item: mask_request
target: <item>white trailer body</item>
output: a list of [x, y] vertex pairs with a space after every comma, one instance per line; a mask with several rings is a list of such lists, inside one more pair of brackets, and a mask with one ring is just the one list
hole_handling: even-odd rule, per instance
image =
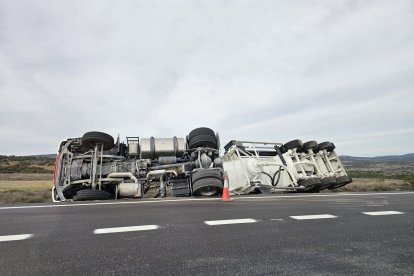
[[[234, 140], [225, 146], [226, 152], [222, 158], [223, 162], [223, 169], [227, 173], [229, 180], [229, 189], [232, 194], [246, 194], [254, 192], [263, 192], [263, 188], [270, 192], [295, 191], [318, 192], [323, 189], [328, 189], [337, 188], [347, 184], [352, 181], [347, 175], [345, 170], [335, 152], [333, 144], [326, 142], [319, 144], [313, 141], [304, 144], [299, 140], [295, 140], [285, 144], [278, 143], [239, 141]], [[327, 149], [323, 148], [327, 145], [331, 147]], [[320, 151], [319, 145], [323, 146]], [[309, 150], [309, 145], [313, 146]]]

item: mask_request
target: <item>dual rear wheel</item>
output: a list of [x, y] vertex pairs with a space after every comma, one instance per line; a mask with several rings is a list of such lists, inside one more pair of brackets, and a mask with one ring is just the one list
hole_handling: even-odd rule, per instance
[[218, 149], [220, 145], [219, 144], [219, 139], [218, 134], [215, 134], [213, 130], [209, 128], [205, 127], [200, 127], [202, 128], [197, 128], [191, 131], [188, 136], [188, 145], [189, 149], [195, 149], [199, 147], [206, 147], [216, 149]]
[[192, 192], [193, 196], [218, 196], [222, 194], [223, 188], [223, 179], [222, 174], [220, 170], [212, 169], [201, 169], [193, 173], [192, 178]]

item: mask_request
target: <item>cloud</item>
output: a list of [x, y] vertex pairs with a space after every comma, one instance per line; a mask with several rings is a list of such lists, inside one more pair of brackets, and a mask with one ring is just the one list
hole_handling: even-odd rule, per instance
[[297, 138], [304, 140], [334, 140], [340, 153], [356, 155], [400, 154], [414, 151], [411, 141], [414, 137], [413, 129], [414, 71], [414, 9], [411, 1], [293, 1], [289, 2], [267, 1], [253, 2], [245, 1], [97, 1], [2, 1], [0, 9], [0, 154], [36, 154], [53, 152], [61, 139], [78, 136], [89, 130], [101, 130], [116, 136], [183, 136], [197, 126], [209, 126], [220, 132], [223, 142], [232, 139], [249, 139], [285, 142]]

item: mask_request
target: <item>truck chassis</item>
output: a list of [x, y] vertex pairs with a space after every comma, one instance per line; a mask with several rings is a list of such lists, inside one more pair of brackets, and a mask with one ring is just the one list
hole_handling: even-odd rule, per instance
[[202, 127], [193, 130], [184, 138], [151, 138], [127, 137], [125, 143], [118, 138], [115, 143], [112, 136], [102, 132], [87, 132], [82, 137], [65, 139], [60, 144], [55, 164], [54, 181], [52, 192], [53, 201], [80, 200], [97, 200], [127, 198], [148, 198], [174, 196], [218, 196], [222, 194], [224, 172], [229, 175], [230, 191], [234, 194], [242, 194], [283, 191], [308, 192], [317, 192], [322, 189], [332, 189], [340, 187], [351, 182], [334, 150], [335, 146], [330, 142], [318, 143], [311, 141], [303, 144], [300, 140], [294, 140], [285, 144], [238, 141], [233, 140], [226, 145], [224, 155], [220, 155], [220, 143], [219, 134], [208, 128]]

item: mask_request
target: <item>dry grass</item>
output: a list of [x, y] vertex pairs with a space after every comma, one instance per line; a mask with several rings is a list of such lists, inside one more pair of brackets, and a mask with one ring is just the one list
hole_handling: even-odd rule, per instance
[[32, 167], [37, 167], [42, 168], [49, 171], [54, 171], [54, 165], [38, 165], [34, 164], [36, 165], [29, 165]]
[[0, 180], [0, 204], [13, 203], [32, 203], [51, 202], [51, 189], [53, 184], [53, 180], [41, 181], [24, 181]]
[[[366, 178], [353, 178], [353, 182], [343, 187], [338, 189], [332, 190], [332, 192], [352, 192], [385, 191], [393, 191], [410, 190], [414, 190], [414, 184], [403, 180], [395, 179], [388, 179]], [[326, 191], [328, 190], [323, 190]]]
[[35, 191], [13, 190], [12, 190], [4, 192], [0, 192], [0, 204], [17, 203], [38, 203], [51, 202], [51, 191], [47, 190], [43, 190], [34, 192]]
[[0, 181], [0, 192], [3, 192], [11, 190], [22, 191], [35, 191], [48, 190], [52, 188], [53, 182], [53, 181], [48, 180], [50, 181]]
[[22, 181], [30, 181], [47, 180], [52, 181], [53, 179], [53, 172], [52, 174], [46, 173], [0, 173], [0, 181], [4, 181], [8, 180], [17, 181], [17, 180]]

